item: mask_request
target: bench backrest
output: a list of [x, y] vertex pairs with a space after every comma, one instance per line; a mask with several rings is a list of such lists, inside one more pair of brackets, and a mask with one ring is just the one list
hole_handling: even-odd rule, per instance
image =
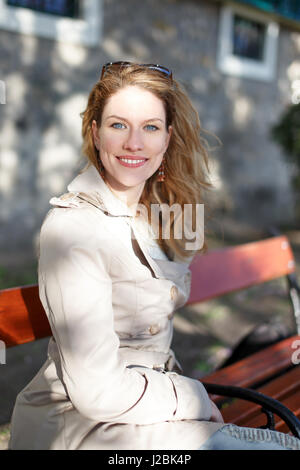
[[[191, 292], [188, 304], [203, 301], [236, 290], [289, 274], [295, 270], [295, 265], [292, 251], [288, 241], [284, 235], [257, 242], [253, 242], [238, 246], [221, 249], [196, 256], [191, 264], [192, 278]], [[45, 313], [39, 298], [38, 285], [0, 290], [0, 340], [4, 341], [6, 347], [14, 346], [52, 335], [51, 330]]]
[[292, 250], [288, 240], [286, 236], [277, 236], [260, 241], [248, 243], [231, 247], [227, 247], [209, 252], [203, 255], [196, 256], [190, 266], [192, 277], [191, 291], [188, 303], [190, 304], [207, 300], [241, 289], [265, 282], [293, 273], [295, 270], [295, 262]]
[[39, 296], [38, 285], [36, 285], [0, 290], [0, 339], [4, 341], [6, 347], [14, 346], [32, 341], [52, 335], [49, 323], [43, 307], [40, 301]]

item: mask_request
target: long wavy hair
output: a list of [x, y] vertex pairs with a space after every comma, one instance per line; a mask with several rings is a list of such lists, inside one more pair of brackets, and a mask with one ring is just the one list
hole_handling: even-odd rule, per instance
[[[101, 121], [103, 110], [108, 99], [119, 90], [127, 86], [137, 86], [149, 91], [162, 100], [166, 113], [166, 127], [172, 126], [172, 133], [168, 148], [164, 156], [164, 169], [166, 177], [164, 182], [158, 182], [158, 169], [146, 182], [139, 203], [147, 208], [148, 219], [150, 223], [151, 205], [155, 204], [171, 206], [175, 204], [183, 210], [185, 205], [189, 204], [192, 209], [192, 230], [204, 230], [204, 227], [196, 227], [196, 205], [204, 203], [203, 193], [212, 187], [209, 177], [209, 169], [208, 164], [209, 148], [203, 132], [197, 112], [183, 88], [177, 81], [166, 76], [158, 71], [134, 64], [116, 70], [112, 68], [107, 70], [105, 76], [94, 85], [90, 93], [86, 109], [80, 114], [83, 120], [82, 127], [82, 135], [83, 139], [82, 152], [88, 161], [83, 171], [91, 165], [95, 166], [100, 173], [102, 164], [99, 160], [99, 153], [94, 144], [92, 129], [92, 121], [96, 120], [98, 129], [101, 125]], [[169, 222], [170, 232], [170, 237], [163, 236], [163, 215], [159, 221], [159, 237], [156, 241], [170, 259], [178, 258], [184, 260], [205, 249], [205, 242], [198, 248], [193, 251], [186, 249], [186, 243], [192, 241], [185, 237], [184, 232], [181, 238], [174, 236], [175, 220], [174, 212], [171, 212], [171, 218]]]

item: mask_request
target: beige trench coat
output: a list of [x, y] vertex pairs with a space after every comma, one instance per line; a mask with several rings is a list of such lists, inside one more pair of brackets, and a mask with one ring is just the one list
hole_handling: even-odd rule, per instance
[[188, 264], [152, 257], [135, 225], [136, 218], [125, 204], [113, 195], [95, 168], [92, 166], [75, 178], [68, 188], [68, 194], [50, 201], [55, 207], [50, 210], [42, 226], [40, 235], [39, 278], [40, 297], [50, 323], [53, 335], [49, 343], [47, 360], [34, 378], [18, 395], [12, 418], [10, 449], [183, 449], [195, 449], [224, 424], [210, 422], [211, 404], [203, 385], [198, 381], [172, 371], [176, 359], [170, 347], [173, 327], [173, 312], [187, 302], [190, 289], [190, 272]]

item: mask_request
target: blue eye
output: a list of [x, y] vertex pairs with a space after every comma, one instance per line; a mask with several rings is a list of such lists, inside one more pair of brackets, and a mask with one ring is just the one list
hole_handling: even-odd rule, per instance
[[112, 127], [117, 129], [121, 129], [125, 127], [124, 124], [120, 123], [114, 123], [113, 122]]
[[158, 130], [158, 127], [154, 125], [146, 125], [146, 129], [151, 131], [155, 131]]

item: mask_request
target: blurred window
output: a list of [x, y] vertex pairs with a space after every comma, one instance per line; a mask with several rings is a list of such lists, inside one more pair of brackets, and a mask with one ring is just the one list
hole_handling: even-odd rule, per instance
[[233, 20], [233, 30], [232, 28], [233, 37], [232, 41], [233, 45], [233, 54], [242, 57], [259, 61], [263, 60], [264, 51], [264, 47], [266, 32], [266, 25], [262, 23], [235, 14]]
[[221, 7], [220, 20], [218, 54], [218, 65], [221, 71], [226, 74], [265, 81], [272, 81], [275, 75], [277, 55], [277, 47], [279, 32], [279, 27], [277, 23], [267, 15], [260, 12], [248, 9], [240, 5], [235, 4], [230, 6], [225, 6]]
[[79, 0], [16, 0], [6, 0], [7, 5], [18, 7], [29, 8], [29, 9], [45, 13], [75, 18], [78, 18], [79, 14]]
[[76, 44], [89, 47], [94, 47], [99, 45], [101, 40], [102, 24], [102, 6], [103, 0], [0, 0], [0, 29], [38, 37], [42, 37], [62, 42]]

